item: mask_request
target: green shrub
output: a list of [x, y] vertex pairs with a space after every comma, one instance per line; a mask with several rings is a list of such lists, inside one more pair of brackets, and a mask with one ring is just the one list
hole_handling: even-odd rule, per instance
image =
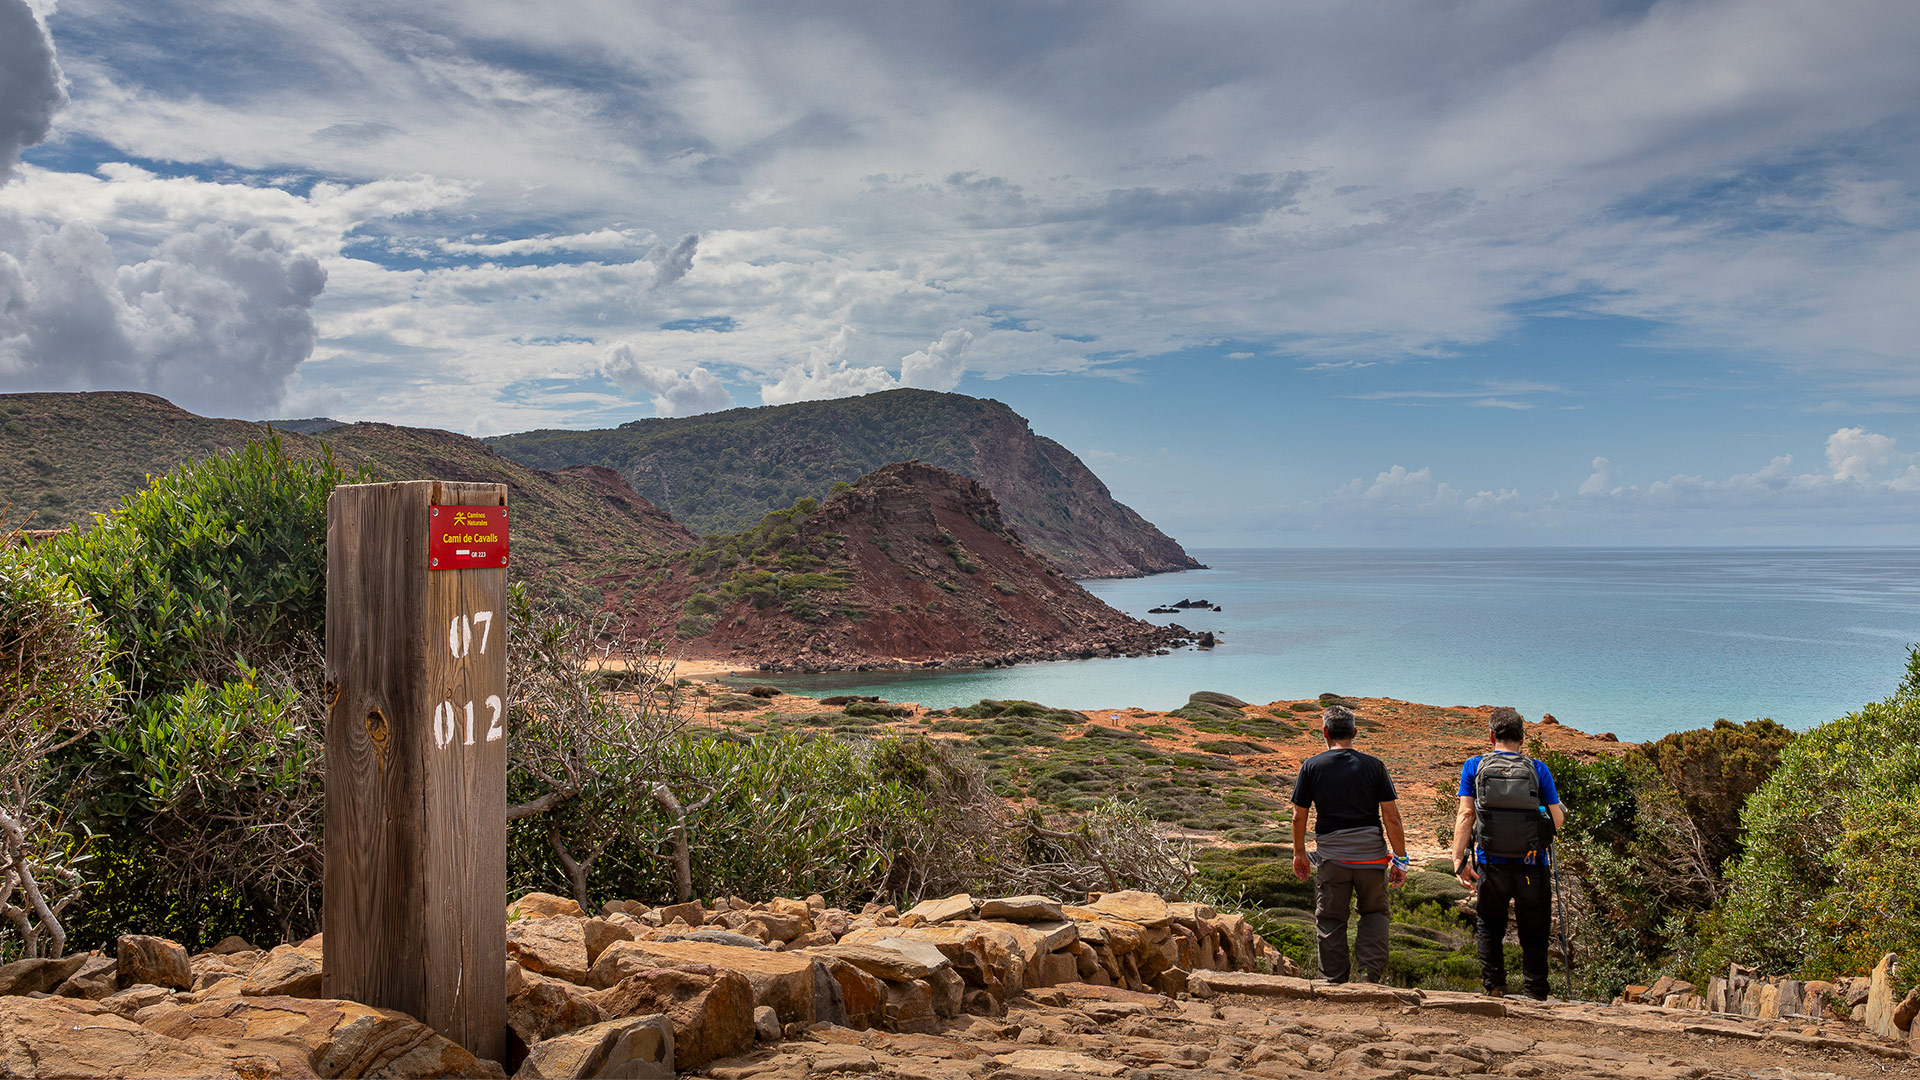
[[135, 695], [173, 692], [195, 681], [224, 680], [241, 657], [264, 669], [288, 660], [320, 634], [325, 612], [325, 547], [327, 502], [333, 486], [348, 479], [330, 460], [296, 461], [287, 457], [277, 435], [231, 454], [191, 461], [156, 479], [86, 531], [64, 533], [46, 542], [39, 551], [49, 566], [68, 577], [100, 613], [121, 679]]
[[1219, 706], [1234, 709], [1241, 709], [1249, 707], [1249, 703], [1238, 698], [1224, 693], [1208, 691], [1200, 691], [1190, 695], [1189, 703]]
[[305, 935], [317, 920], [323, 746], [320, 643], [324, 619], [326, 507], [333, 486], [349, 478], [328, 460], [294, 461], [276, 436], [235, 452], [187, 462], [98, 519], [91, 530], [57, 536], [35, 552], [51, 569], [67, 576], [100, 612], [114, 662], [130, 694], [125, 719], [69, 750], [63, 761], [75, 823], [94, 835], [102, 881], [75, 924], [90, 945], [132, 926], [199, 946], [231, 933]]
[[1710, 728], [1674, 733], [1635, 749], [1630, 756], [1647, 762], [1676, 794], [1707, 847], [1706, 859], [1716, 867], [1741, 851], [1741, 816], [1748, 800], [1775, 771], [1782, 752], [1794, 740], [1794, 733], [1780, 724], [1764, 719], [1736, 725], [1722, 718]]
[[1801, 735], [1781, 751], [1778, 768], [1746, 803], [1743, 819], [1746, 848], [1731, 870], [1729, 895], [1715, 923], [1707, 961], [1736, 960], [1772, 972], [1795, 972], [1814, 978], [1868, 971], [1885, 951], [1920, 956], [1920, 811], [1920, 648], [1910, 653], [1906, 675], [1894, 695]]

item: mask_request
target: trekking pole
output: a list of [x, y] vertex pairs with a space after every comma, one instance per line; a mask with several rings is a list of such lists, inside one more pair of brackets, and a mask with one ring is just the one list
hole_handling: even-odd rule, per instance
[[1570, 951], [1566, 930], [1566, 915], [1559, 880], [1555, 845], [1549, 844], [1547, 852], [1554, 891], [1555, 904], [1559, 917], [1559, 931], [1562, 945], [1567, 1001], [1573, 1001]]

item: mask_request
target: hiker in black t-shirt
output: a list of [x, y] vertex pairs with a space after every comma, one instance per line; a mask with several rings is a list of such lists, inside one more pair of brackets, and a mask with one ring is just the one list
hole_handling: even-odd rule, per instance
[[[1295, 875], [1304, 882], [1317, 871], [1315, 890], [1320, 972], [1334, 984], [1348, 981], [1350, 973], [1347, 933], [1350, 902], [1360, 917], [1355, 949], [1363, 980], [1380, 982], [1388, 961], [1388, 888], [1403, 884], [1408, 866], [1407, 849], [1394, 786], [1382, 760], [1352, 749], [1357, 727], [1353, 712], [1334, 705], [1322, 713], [1323, 733], [1328, 749], [1303, 763], [1292, 793], [1292, 827]], [[1317, 806], [1315, 850], [1310, 857], [1306, 850], [1307, 810]]]

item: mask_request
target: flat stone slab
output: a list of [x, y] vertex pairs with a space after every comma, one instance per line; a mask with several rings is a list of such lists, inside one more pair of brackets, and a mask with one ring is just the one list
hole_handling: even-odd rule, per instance
[[998, 920], [1020, 922], [1059, 922], [1065, 918], [1061, 905], [1058, 901], [1035, 895], [990, 899], [982, 902], [976, 917], [983, 920]]
[[1031, 1049], [998, 1055], [993, 1059], [1006, 1068], [1064, 1073], [1080, 1076], [1117, 1076], [1128, 1071], [1128, 1067], [1121, 1063], [1104, 1061], [1082, 1054], [1055, 1050]]
[[1104, 894], [1085, 907], [1108, 917], [1132, 922], [1149, 927], [1165, 927], [1175, 921], [1165, 899], [1156, 894], [1130, 890]]
[[1307, 980], [1293, 977], [1244, 972], [1222, 972], [1209, 971], [1194, 973], [1190, 979], [1190, 988], [1201, 987], [1208, 993], [1235, 993], [1247, 995], [1297, 999], [1310, 999], [1316, 997], [1318, 988]]
[[924, 925], [932, 925], [954, 919], [971, 918], [975, 912], [972, 898], [965, 893], [942, 899], [924, 900], [902, 915], [903, 920], [909, 916], [918, 916]]

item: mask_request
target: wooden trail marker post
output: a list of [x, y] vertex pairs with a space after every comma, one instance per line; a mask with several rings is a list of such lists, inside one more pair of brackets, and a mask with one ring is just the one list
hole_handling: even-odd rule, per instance
[[501, 1061], [505, 1053], [506, 739], [506, 487], [495, 484], [419, 481], [338, 487], [329, 500], [326, 672], [329, 697], [323, 904], [323, 994], [412, 1014], [480, 1057]]

